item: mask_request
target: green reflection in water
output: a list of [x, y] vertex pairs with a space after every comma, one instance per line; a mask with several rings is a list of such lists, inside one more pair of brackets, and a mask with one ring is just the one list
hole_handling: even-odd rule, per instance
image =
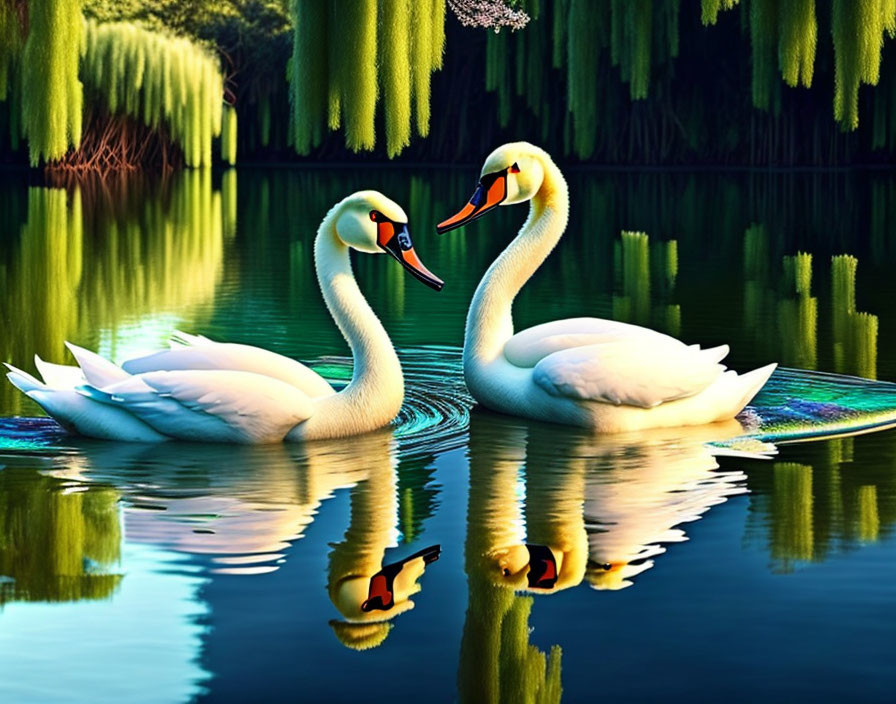
[[674, 289], [678, 271], [678, 249], [676, 240], [651, 244], [646, 233], [622, 231], [620, 242], [614, 243], [614, 256], [617, 278], [621, 278], [621, 295], [614, 295], [612, 305], [613, 319], [653, 327], [674, 336], [680, 334], [681, 322], [681, 310], [679, 305], [666, 303]]
[[751, 492], [751, 516], [747, 526], [747, 535], [755, 542], [766, 542], [775, 571], [790, 572], [807, 563], [824, 561], [833, 555], [879, 540], [891, 534], [896, 523], [896, 505], [893, 500], [896, 483], [892, 470], [896, 457], [896, 438], [888, 433], [874, 437], [874, 442], [857, 445], [854, 438], [842, 438], [799, 448], [801, 461], [774, 462], [770, 473], [766, 467], [758, 467], [748, 475]]
[[117, 492], [111, 488], [79, 486], [67, 481], [43, 475], [32, 469], [11, 467], [0, 472], [0, 575], [13, 581], [0, 583], [0, 605], [11, 600], [38, 601], [71, 601], [108, 598], [116, 589], [123, 576], [115, 572], [121, 555], [121, 531]]
[[[767, 227], [754, 224], [744, 234], [744, 317], [746, 326], [767, 348], [767, 353], [784, 365], [810, 369], [818, 369], [819, 302], [817, 297], [812, 295], [813, 256], [805, 252], [782, 256], [780, 270], [773, 264]], [[834, 372], [877, 379], [878, 316], [856, 311], [856, 276], [858, 259], [850, 255], [837, 255], [831, 259], [830, 317], [828, 325]]]
[[778, 323], [780, 330], [786, 333], [781, 336], [782, 359], [786, 359], [788, 364], [806, 369], [817, 369], [817, 333], [818, 303], [817, 298], [811, 295], [812, 271], [812, 255], [801, 252], [793, 256], [784, 256], [783, 261], [784, 274], [783, 279], [784, 288], [792, 297], [782, 298], [778, 303]]
[[[159, 190], [135, 197], [126, 184], [87, 184], [84, 192], [90, 194], [91, 210], [83, 210], [81, 190], [38, 187], [27, 189], [28, 215], [16, 242], [0, 260], [0, 317], [8, 326], [0, 339], [0, 358], [30, 367], [33, 353], [53, 362], [66, 362], [65, 339], [91, 344], [110, 357], [126, 355], [136, 331], [161, 340], [179, 325], [202, 327], [206, 318], [197, 310], [212, 300], [220, 280], [224, 253], [224, 232], [235, 233], [235, 175], [232, 170], [224, 176], [223, 187], [227, 200], [222, 206], [222, 193], [213, 189], [210, 170], [185, 170]], [[7, 413], [37, 415], [35, 405], [3, 383], [0, 401]]]
[[877, 346], [878, 324], [877, 316], [857, 311], [855, 289], [858, 261], [854, 256], [840, 255], [832, 258], [832, 296], [835, 370], [839, 372], [853, 374], [870, 378], [877, 378]]
[[[465, 552], [465, 565], [468, 581], [468, 603], [461, 646], [458, 676], [458, 688], [461, 702], [559, 702], [561, 695], [561, 647], [552, 645], [548, 655], [530, 643], [529, 618], [534, 598], [516, 595], [528, 572], [528, 553], [523, 543], [525, 530], [520, 513], [517, 477], [525, 458], [526, 428], [503, 418], [476, 414], [471, 420], [469, 457], [470, 475]], [[548, 511], [542, 521], [533, 521], [532, 530], [545, 529], [541, 540], [550, 540], [549, 532], [567, 544], [563, 531], [549, 530], [559, 516]], [[567, 517], [581, 529], [572, 531], [584, 548], [585, 540], [580, 494], [576, 503], [574, 487], [571, 492], [574, 512]], [[535, 490], [527, 493], [527, 505], [536, 504], [534, 511], [551, 505]], [[551, 485], [561, 494], [568, 490], [561, 477]], [[564, 549], [553, 540], [552, 548]]]

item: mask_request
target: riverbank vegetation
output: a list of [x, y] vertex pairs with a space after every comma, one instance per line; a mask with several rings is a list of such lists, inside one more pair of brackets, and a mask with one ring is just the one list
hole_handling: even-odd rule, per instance
[[0, 0], [0, 160], [67, 168], [165, 168], [247, 160], [474, 160], [503, 140], [525, 138], [573, 161], [607, 164], [657, 164], [826, 165], [890, 161], [896, 146], [896, 1], [734, 0], [369, 0]]

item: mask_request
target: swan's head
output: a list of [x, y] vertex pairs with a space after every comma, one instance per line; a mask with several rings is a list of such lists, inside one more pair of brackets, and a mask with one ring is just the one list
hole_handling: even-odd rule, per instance
[[485, 161], [475, 192], [468, 203], [458, 213], [437, 225], [437, 232], [443, 233], [460, 227], [478, 218], [500, 205], [508, 205], [525, 202], [534, 198], [541, 188], [544, 180], [544, 160], [549, 157], [542, 150], [526, 142], [518, 142], [504, 145], [492, 152]]
[[347, 246], [364, 253], [377, 254], [384, 252], [393, 257], [416, 278], [436, 290], [441, 290], [444, 282], [425, 267], [415, 252], [408, 228], [408, 219], [403, 209], [393, 201], [377, 191], [360, 191], [344, 199], [338, 206], [333, 218], [337, 236]]

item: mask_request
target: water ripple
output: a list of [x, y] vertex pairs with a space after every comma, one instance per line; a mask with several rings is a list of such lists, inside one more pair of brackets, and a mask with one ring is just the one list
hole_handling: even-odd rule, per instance
[[[469, 420], [469, 412], [473, 402], [463, 381], [461, 349], [455, 347], [439, 346], [420, 346], [401, 349], [398, 353], [405, 373], [405, 401], [393, 425], [403, 456], [434, 454], [464, 446]], [[16, 452], [62, 450], [69, 436], [53, 419], [42, 417], [33, 418], [13, 417], [0, 419], [0, 450]], [[350, 381], [352, 370], [352, 358], [340, 356], [324, 356], [307, 363], [338, 389]]]
[[[407, 347], [398, 351], [405, 377], [405, 397], [403, 405], [393, 425], [403, 455], [434, 454], [462, 447], [466, 441], [470, 409], [473, 403], [463, 380], [461, 348], [446, 346]], [[352, 358], [329, 356], [310, 363], [315, 370], [336, 386], [344, 385], [351, 378]]]

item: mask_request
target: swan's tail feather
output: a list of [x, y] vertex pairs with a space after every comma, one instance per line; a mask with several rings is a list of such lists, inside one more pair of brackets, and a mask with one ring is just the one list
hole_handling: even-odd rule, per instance
[[66, 341], [67, 347], [75, 358], [88, 383], [92, 386], [100, 388], [128, 378], [129, 374], [115, 364], [92, 352]]
[[35, 366], [42, 378], [44, 383], [48, 386], [55, 389], [70, 389], [79, 383], [83, 383], [84, 379], [83, 375], [79, 367], [73, 366], [50, 363], [45, 361], [35, 354], [34, 359]]
[[35, 389], [25, 392], [28, 397], [34, 401], [50, 416], [66, 429], [72, 433], [73, 427], [63, 411], [56, 402], [56, 392], [45, 387], [42, 389]]
[[27, 395], [33, 391], [44, 391], [48, 390], [46, 385], [30, 374], [8, 363], [4, 363], [8, 370], [7, 377], [10, 382], [18, 389]]
[[739, 412], [750, 402], [763, 387], [777, 367], [777, 363], [772, 363], [738, 376], [738, 381], [742, 394], [739, 400], [735, 414]]
[[708, 360], [712, 362], [718, 363], [729, 354], [729, 347], [726, 343], [716, 347], [700, 350], [701, 354]]

